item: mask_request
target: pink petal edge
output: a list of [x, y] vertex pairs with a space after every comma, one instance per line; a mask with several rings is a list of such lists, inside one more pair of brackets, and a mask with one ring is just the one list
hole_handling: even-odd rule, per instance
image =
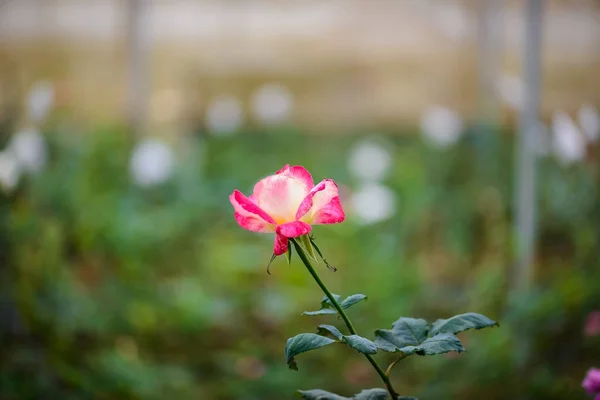
[[273, 250], [275, 255], [278, 256], [286, 253], [288, 249], [288, 238], [280, 235], [276, 233], [274, 244], [274, 248]]
[[307, 193], [314, 187], [314, 183], [313, 179], [311, 175], [307, 169], [301, 166], [291, 166], [287, 164], [275, 173], [278, 175], [283, 175], [301, 181], [304, 185], [306, 189]]
[[237, 190], [234, 191], [229, 198], [235, 211], [234, 216], [236, 220], [241, 227], [250, 231], [266, 233], [274, 231], [276, 223], [272, 217], [259, 207], [250, 199]]
[[307, 234], [311, 231], [312, 227], [308, 224], [304, 222], [300, 221], [294, 221], [296, 222], [291, 222], [279, 225], [276, 228], [276, 232], [278, 236], [282, 236], [288, 238], [293, 238]]
[[301, 219], [312, 224], [330, 224], [343, 222], [345, 218], [344, 212], [340, 202], [337, 184], [332, 179], [325, 179], [313, 188], [300, 205], [296, 214], [296, 219]]

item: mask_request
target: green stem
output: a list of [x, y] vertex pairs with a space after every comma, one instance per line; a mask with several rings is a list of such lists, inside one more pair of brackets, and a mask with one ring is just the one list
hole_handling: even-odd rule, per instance
[[[333, 305], [343, 320], [351, 334], [357, 335], [356, 329], [355, 329], [347, 315], [343, 309], [324, 283], [320, 278], [308, 258], [304, 250], [295, 239], [290, 239], [294, 246], [298, 255], [308, 270], [311, 275], [330, 301]], [[397, 400], [398, 395], [393, 388], [388, 376], [386, 374], [376, 362], [370, 354], [364, 354], [365, 356], [377, 372], [383, 381], [388, 391], [394, 400]]]

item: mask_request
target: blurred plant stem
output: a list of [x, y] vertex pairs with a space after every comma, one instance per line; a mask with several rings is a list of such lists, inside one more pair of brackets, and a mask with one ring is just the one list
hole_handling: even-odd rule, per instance
[[[324, 283], [320, 278], [311, 263], [305, 249], [293, 238], [289, 240], [293, 243], [298, 255], [308, 270], [311, 275], [333, 305], [343, 320], [351, 334], [358, 335], [352, 323], [343, 309]], [[387, 375], [376, 362], [370, 354], [364, 354], [365, 356], [377, 372], [383, 381], [388, 391], [394, 400], [398, 399], [398, 395], [394, 389]]]

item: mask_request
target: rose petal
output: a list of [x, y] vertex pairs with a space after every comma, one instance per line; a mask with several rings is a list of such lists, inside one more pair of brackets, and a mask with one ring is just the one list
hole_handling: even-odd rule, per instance
[[304, 235], [310, 232], [312, 228], [309, 224], [301, 221], [297, 221], [288, 223], [276, 226], [276, 230], [277, 234], [283, 236], [287, 238], [292, 238]]
[[281, 255], [286, 253], [288, 249], [288, 238], [278, 234], [275, 236], [274, 249], [274, 254], [277, 256]]
[[296, 214], [296, 218], [311, 224], [330, 224], [344, 222], [345, 215], [339, 199], [338, 188], [334, 181], [330, 179], [325, 179], [314, 187], [301, 203]]
[[258, 206], [271, 216], [278, 224], [295, 221], [296, 212], [300, 204], [309, 192], [310, 188], [307, 187], [306, 177], [299, 179], [294, 174], [300, 174], [297, 169], [295, 173], [290, 169], [286, 170], [284, 166], [284, 170], [281, 173], [264, 178], [255, 185], [252, 197]]
[[257, 232], [274, 232], [276, 223], [273, 218], [247, 197], [237, 190], [235, 190], [229, 198], [231, 203], [233, 206], [235, 211], [234, 215], [236, 220], [241, 227], [250, 231]]
[[311, 175], [308, 170], [301, 166], [291, 166], [287, 163], [283, 168], [279, 170], [276, 174], [290, 177], [300, 181], [304, 184], [307, 194], [314, 186], [313, 179]]

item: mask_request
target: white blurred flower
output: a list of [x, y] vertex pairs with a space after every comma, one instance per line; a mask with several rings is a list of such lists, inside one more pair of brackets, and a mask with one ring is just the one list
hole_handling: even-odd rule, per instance
[[552, 122], [553, 138], [553, 149], [556, 156], [564, 166], [583, 159], [586, 152], [586, 142], [583, 135], [569, 115], [562, 111], [554, 113]]
[[130, 161], [129, 167], [131, 176], [136, 184], [143, 187], [159, 184], [169, 179], [172, 174], [174, 165], [174, 157], [172, 149], [165, 143], [161, 141], [153, 139], [145, 139], [137, 144], [133, 151]]
[[600, 137], [600, 115], [597, 109], [589, 104], [584, 104], [579, 108], [578, 113], [578, 121], [580, 126], [588, 141], [597, 141]]
[[394, 192], [386, 186], [376, 183], [367, 183], [360, 187], [352, 195], [350, 199], [351, 209], [361, 224], [372, 224], [389, 219], [395, 214], [396, 202], [396, 197]]
[[9, 149], [4, 151], [0, 152], [0, 185], [5, 192], [11, 192], [15, 188], [18, 183], [20, 176], [20, 168], [19, 163], [17, 159], [13, 153]]
[[236, 97], [229, 95], [223, 95], [214, 99], [208, 108], [206, 118], [208, 128], [214, 135], [225, 136], [230, 135], [240, 128], [243, 122], [243, 112], [241, 103]]
[[496, 91], [499, 97], [507, 104], [515, 110], [521, 110], [524, 102], [524, 94], [523, 83], [521, 79], [517, 77], [508, 75], [503, 75], [496, 84]]
[[32, 122], [37, 123], [43, 122], [47, 116], [54, 102], [54, 88], [51, 82], [44, 81], [35, 83], [30, 92], [27, 101], [27, 108], [28, 114]]
[[289, 89], [282, 85], [278, 84], [265, 84], [259, 88], [253, 93], [251, 101], [252, 109], [254, 116], [263, 123], [267, 124], [284, 122], [289, 119], [292, 113], [294, 104], [293, 96]]
[[37, 173], [44, 167], [47, 161], [47, 148], [45, 140], [42, 134], [36, 129], [31, 128], [22, 130], [15, 134], [10, 141], [8, 147], [14, 155], [22, 168], [26, 171], [32, 173]]
[[462, 134], [463, 126], [462, 118], [455, 112], [448, 108], [440, 106], [432, 106], [423, 114], [421, 121], [421, 130], [430, 143], [440, 148], [445, 148], [456, 143]]
[[362, 140], [355, 145], [350, 154], [349, 161], [349, 170], [357, 177], [366, 180], [382, 180], [389, 171], [392, 164], [392, 157], [388, 149], [379, 143], [368, 140]]

